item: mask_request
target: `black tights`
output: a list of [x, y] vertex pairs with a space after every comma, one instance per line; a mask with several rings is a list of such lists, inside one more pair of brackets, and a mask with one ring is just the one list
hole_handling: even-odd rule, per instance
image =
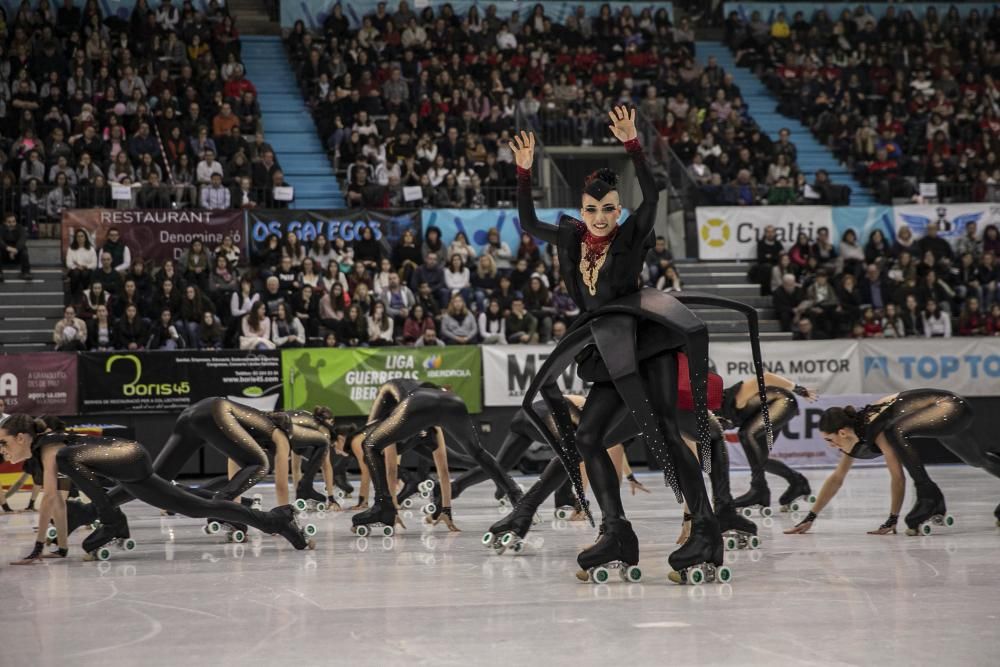
[[73, 443], [62, 448], [57, 455], [58, 470], [68, 477], [92, 500], [98, 511], [98, 518], [111, 524], [117, 523], [115, 506], [100, 484], [99, 478], [103, 477], [120, 484], [129, 495], [160, 509], [194, 518], [216, 518], [231, 523], [250, 525], [266, 533], [276, 532], [275, 523], [268, 514], [227, 500], [203, 498], [188, 492], [155, 474], [148, 454], [140, 444], [134, 441], [109, 438], [77, 437]]
[[[740, 425], [738, 436], [751, 470], [751, 486], [766, 486], [765, 472], [771, 472], [791, 481], [797, 474], [780, 462], [770, 460], [770, 449], [767, 442], [765, 426], [759, 398], [755, 393], [748, 401], [744, 407], [738, 410]], [[772, 433], [778, 434], [799, 412], [798, 404], [794, 394], [785, 389], [774, 387], [767, 387], [766, 392]]]
[[386, 475], [383, 452], [388, 446], [406, 441], [424, 431], [438, 426], [462, 446], [477, 464], [511, 497], [517, 497], [519, 491], [513, 481], [490, 454], [483, 448], [463, 401], [452, 393], [430, 388], [419, 388], [397, 405], [389, 416], [383, 419], [368, 432], [363, 443], [366, 460], [371, 472], [372, 481], [376, 491], [376, 501], [392, 503]]

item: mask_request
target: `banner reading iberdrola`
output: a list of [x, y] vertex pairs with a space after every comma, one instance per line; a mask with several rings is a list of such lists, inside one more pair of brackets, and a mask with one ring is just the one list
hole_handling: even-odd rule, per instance
[[98, 248], [104, 244], [109, 228], [118, 229], [133, 258], [139, 258], [159, 264], [169, 259], [176, 262], [195, 239], [203, 241], [209, 253], [220, 245], [225, 235], [232, 235], [235, 245], [241, 249], [243, 257], [247, 257], [244, 213], [240, 210], [204, 210], [198, 209], [164, 210], [69, 209], [62, 214], [62, 251], [65, 256], [77, 229], [82, 229], [89, 235], [91, 244]]
[[77, 414], [77, 359], [75, 354], [59, 352], [39, 352], [27, 354], [0, 355], [0, 399], [4, 400], [6, 413], [27, 413], [33, 415], [47, 414], [65, 416]]
[[278, 409], [282, 405], [281, 395], [282, 389], [279, 354], [275, 351], [249, 352], [219, 350], [215, 351], [140, 351], [108, 353], [83, 353], [79, 355], [80, 373], [80, 406], [83, 413], [134, 411], [159, 412], [181, 410], [205, 398], [218, 396], [265, 411]]
[[696, 212], [700, 260], [713, 260], [756, 259], [756, 242], [764, 236], [765, 228], [771, 224], [775, 227], [777, 238], [787, 249], [793, 244], [800, 232], [804, 232], [813, 241], [819, 228], [827, 228], [833, 236], [834, 230], [831, 206], [751, 206], [745, 207], [729, 206], [725, 207], [697, 207]]
[[[484, 404], [489, 407], [500, 406], [520, 406], [530, 384], [550, 354], [555, 350], [555, 346], [539, 345], [483, 345], [482, 348], [484, 384]], [[558, 380], [559, 388], [568, 393], [585, 394], [589, 391], [589, 384], [580, 379], [576, 373], [576, 364], [572, 363], [564, 372]]]
[[296, 349], [282, 351], [282, 362], [286, 409], [310, 409], [317, 405], [326, 405], [337, 416], [367, 415], [380, 386], [389, 380], [403, 378], [432, 383], [448, 388], [464, 400], [471, 414], [482, 410], [480, 390], [481, 378], [481, 360], [478, 346], [449, 346], [429, 348], [386, 347], [382, 348]]
[[[782, 342], [766, 341], [761, 343], [761, 354], [765, 371], [784, 376], [804, 386], [814, 388], [821, 394], [855, 394], [861, 392], [861, 380], [859, 370], [858, 341], [844, 340]], [[749, 342], [712, 342], [709, 350], [710, 364], [715, 372], [722, 376], [725, 386], [729, 386], [740, 380], [755, 377]]]

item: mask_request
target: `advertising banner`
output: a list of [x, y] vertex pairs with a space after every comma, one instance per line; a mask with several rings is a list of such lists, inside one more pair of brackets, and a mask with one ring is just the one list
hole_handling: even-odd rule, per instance
[[127, 411], [168, 412], [178, 411], [205, 398], [219, 396], [262, 410], [281, 409], [282, 388], [279, 353], [274, 352], [215, 351], [83, 353], [79, 355], [80, 373], [80, 405], [82, 413], [119, 412]]
[[431, 382], [448, 388], [464, 400], [471, 414], [481, 412], [481, 360], [478, 346], [450, 346], [429, 348], [386, 347], [382, 348], [294, 349], [281, 351], [286, 409], [310, 409], [317, 405], [326, 405], [337, 416], [367, 415], [381, 385], [389, 380], [402, 378]]
[[756, 242], [762, 238], [766, 227], [772, 225], [776, 228], [777, 239], [787, 247], [792, 245], [800, 232], [805, 232], [813, 240], [819, 228], [828, 228], [832, 238], [835, 234], [831, 206], [761, 206], [749, 207], [728, 206], [724, 207], [700, 207], [695, 210], [698, 232], [699, 258], [703, 260], [717, 260], [756, 259]]
[[220, 244], [226, 234], [232, 235], [235, 244], [246, 258], [245, 220], [243, 210], [202, 210], [196, 209], [162, 210], [74, 209], [64, 211], [62, 218], [62, 249], [64, 256], [69, 248], [76, 230], [81, 229], [87, 232], [94, 247], [99, 248], [104, 244], [109, 228], [118, 229], [133, 258], [139, 258], [159, 264], [167, 260], [178, 260], [194, 239], [200, 239], [210, 252]]
[[[484, 404], [489, 407], [504, 406], [521, 406], [525, 394], [536, 373], [556, 347], [544, 345], [482, 345], [484, 397]], [[576, 364], [572, 363], [562, 375], [558, 383], [561, 389], [566, 393], [586, 394], [589, 389], [589, 384], [582, 381], [576, 374]]]
[[[779, 13], [784, 13], [790, 24], [796, 12], [802, 11], [807, 21], [811, 20], [816, 11], [824, 10], [833, 21], [837, 21], [845, 10], [855, 13], [858, 8], [863, 8], [871, 21], [882, 19], [889, 7], [893, 7], [898, 18], [905, 11], [911, 12], [918, 20], [922, 20], [928, 8], [933, 7], [942, 12], [942, 4], [919, 2], [908, 2], [903, 6], [897, 2], [873, 2], [861, 3], [839, 2], [796, 2], [725, 2], [723, 6], [724, 15], [728, 16], [730, 12], [736, 11], [744, 21], [749, 21], [754, 12], [759, 12], [763, 21], [770, 23], [774, 21]], [[961, 3], [960, 15], [964, 19], [969, 11], [975, 9], [985, 16], [992, 12], [993, 4], [982, 2]]]
[[897, 340], [866, 340], [861, 342], [860, 353], [863, 374], [862, 383], [865, 392], [884, 395], [909, 389], [928, 387], [948, 390], [963, 396], [996, 396], [1000, 387], [1000, 339], [994, 337], [972, 338], [956, 338], [930, 340], [921, 338]]
[[77, 414], [77, 357], [74, 353], [51, 352], [38, 352], [27, 354], [0, 355], [0, 398], [4, 401], [6, 413], [27, 413], [35, 416], [46, 414], [65, 416]]
[[[761, 342], [762, 360], [766, 371], [784, 376], [804, 386], [814, 388], [821, 394], [855, 394], [861, 392], [861, 380], [858, 368], [858, 342], [847, 339], [839, 340], [782, 342], [766, 341]], [[710, 364], [723, 379], [725, 386], [729, 386], [740, 380], [755, 377], [749, 343], [739, 342], [712, 342], [709, 350]]]
[[838, 248], [843, 235], [849, 228], [854, 231], [861, 245], [866, 244], [871, 233], [877, 229], [881, 231], [890, 245], [895, 241], [895, 226], [892, 206], [851, 207], [843, 207], [834, 207], [832, 211], [835, 233], [831, 235], [831, 239]]
[[364, 209], [322, 210], [314, 211], [304, 210], [278, 209], [249, 211], [247, 216], [251, 253], [261, 246], [269, 235], [273, 234], [282, 237], [288, 232], [295, 232], [300, 241], [309, 244], [321, 234], [331, 240], [341, 238], [349, 245], [361, 237], [362, 229], [371, 228], [375, 238], [381, 242], [388, 254], [406, 229], [411, 229], [419, 239], [421, 235], [420, 211], [375, 211]]
[[[835, 466], [842, 456], [840, 451], [831, 447], [821, 437], [818, 426], [822, 412], [831, 407], [840, 407], [851, 405], [860, 408], [878, 399], [880, 394], [848, 394], [836, 396], [821, 396], [816, 402], [811, 403], [802, 398], [798, 398], [799, 414], [788, 423], [782, 431], [774, 433], [775, 441], [770, 456], [796, 468], [807, 466]], [[725, 436], [729, 445], [730, 465], [734, 468], [749, 468], [743, 450], [739, 443], [736, 431], [728, 431]], [[854, 465], [884, 465], [882, 458], [868, 460], [857, 460]]]
[[905, 224], [910, 228], [916, 240], [923, 237], [929, 224], [934, 223], [938, 225], [938, 236], [951, 242], [965, 234], [965, 227], [970, 223], [977, 223], [977, 235], [981, 237], [985, 227], [991, 224], [1000, 226], [1000, 204], [942, 204], [908, 205], [893, 207], [896, 231]]

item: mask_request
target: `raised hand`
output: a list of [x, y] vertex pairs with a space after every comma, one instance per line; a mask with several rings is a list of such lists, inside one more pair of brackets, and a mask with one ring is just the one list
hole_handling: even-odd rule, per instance
[[609, 128], [616, 138], [623, 143], [637, 138], [637, 132], [635, 124], [636, 113], [635, 109], [629, 109], [624, 106], [617, 106], [609, 113], [612, 123]]
[[533, 133], [522, 131], [520, 133], [513, 136], [509, 143], [514, 155], [516, 165], [521, 168], [527, 170], [531, 169], [533, 162], [533, 157], [536, 140]]

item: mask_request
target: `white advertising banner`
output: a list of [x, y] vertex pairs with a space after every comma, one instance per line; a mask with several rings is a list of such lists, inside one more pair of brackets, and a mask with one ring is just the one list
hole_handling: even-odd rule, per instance
[[[814, 388], [821, 394], [857, 394], [862, 390], [857, 341], [844, 339], [840, 340], [784, 342], [765, 341], [761, 343], [762, 359], [766, 371], [784, 376], [803, 386]], [[755, 377], [749, 342], [712, 342], [709, 349], [710, 363], [714, 369], [722, 378], [727, 387], [740, 380]]]
[[[840, 396], [822, 396], [813, 404], [799, 397], [799, 414], [783, 429], [775, 434], [775, 442], [770, 456], [795, 468], [810, 466], [835, 466], [842, 456], [840, 451], [829, 446], [821, 437], [818, 426], [822, 412], [831, 407], [841, 407], [852, 405], [859, 408], [879, 398], [881, 394], [849, 394]], [[743, 450], [739, 443], [736, 431], [730, 431], [725, 434], [729, 449], [731, 468], [749, 468]], [[784, 489], [783, 483], [770, 478], [773, 502]], [[854, 465], [884, 465], [882, 458], [856, 461]], [[743, 491], [734, 489], [734, 496]], [[819, 489], [814, 486], [814, 494]]]
[[800, 232], [805, 232], [812, 240], [820, 227], [829, 229], [832, 237], [835, 231], [831, 206], [757, 206], [743, 207], [734, 206], [730, 207], [699, 207], [695, 210], [698, 230], [699, 258], [703, 260], [715, 260], [756, 259], [756, 243], [763, 237], [765, 228], [771, 224], [775, 227], [778, 240], [787, 248], [791, 247]]
[[977, 236], [981, 237], [985, 227], [991, 224], [1000, 226], [1000, 204], [935, 204], [893, 206], [893, 213], [896, 232], [904, 225], [910, 228], [916, 240], [923, 237], [929, 224], [934, 223], [938, 224], [939, 236], [951, 242], [965, 234], [965, 227], [972, 222], [977, 223]]
[[[527, 390], [535, 376], [555, 347], [544, 345], [481, 345], [484, 391], [484, 405], [489, 407], [504, 406], [520, 406]], [[576, 374], [576, 363], [569, 366], [558, 382], [562, 391], [583, 394], [589, 387]]]
[[860, 354], [863, 375], [862, 382], [865, 392], [883, 395], [916, 388], [931, 388], [944, 389], [963, 396], [995, 396], [1000, 394], [1000, 337], [967, 338], [957, 337], [946, 339], [932, 339], [910, 338], [899, 340], [866, 340], [861, 343]]

